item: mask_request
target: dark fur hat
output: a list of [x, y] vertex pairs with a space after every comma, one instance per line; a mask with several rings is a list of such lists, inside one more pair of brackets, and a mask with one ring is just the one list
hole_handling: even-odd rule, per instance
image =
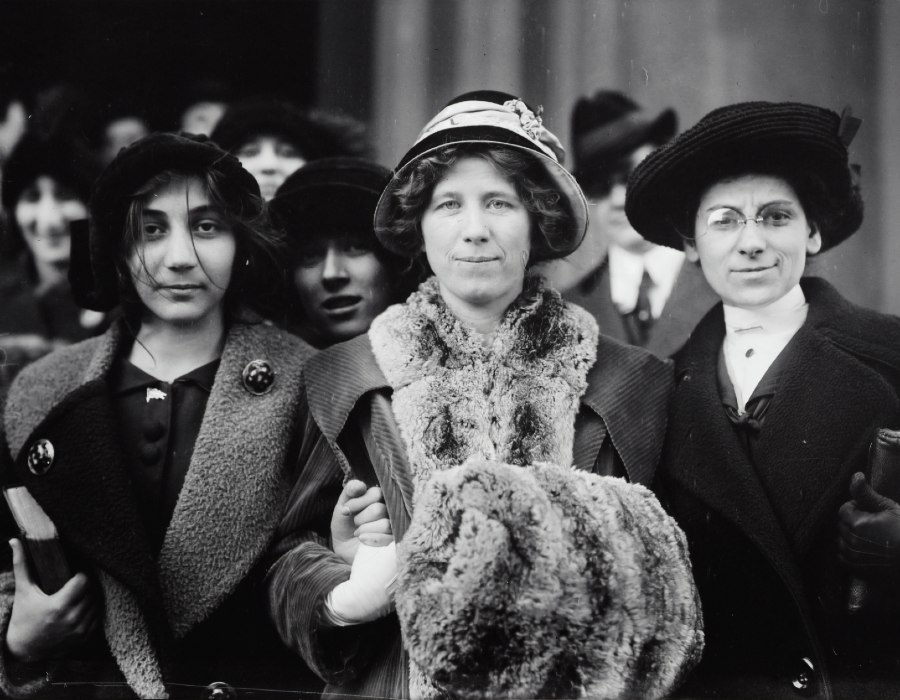
[[347, 231], [366, 232], [374, 241], [373, 216], [378, 200], [391, 175], [389, 170], [371, 161], [348, 157], [334, 157], [314, 161], [290, 175], [281, 186], [269, 206], [273, 221], [291, 236], [303, 236], [304, 231], [315, 232], [318, 236]]
[[586, 190], [620, 159], [644, 144], [659, 146], [673, 137], [677, 129], [677, 114], [670, 107], [651, 119], [636, 103], [623, 93], [609, 90], [601, 90], [588, 97], [579, 98], [573, 110], [571, 120], [571, 129], [573, 148], [573, 174]]
[[[843, 118], [833, 111], [813, 105], [798, 103], [745, 102], [719, 108], [707, 114], [695, 125], [652, 153], [638, 166], [629, 179], [626, 203], [626, 213], [633, 227], [648, 241], [681, 249], [683, 236], [693, 236], [693, 219], [702, 192], [719, 180], [744, 174], [769, 174], [785, 178], [797, 189], [802, 202], [806, 190], [816, 193], [815, 202], [819, 211], [805, 211], [807, 218], [815, 223], [821, 236], [823, 251], [843, 241], [860, 227], [863, 215], [862, 202], [848, 158], [848, 146], [860, 122], [846, 114]], [[802, 189], [797, 185], [809, 182], [814, 178], [820, 185]]]

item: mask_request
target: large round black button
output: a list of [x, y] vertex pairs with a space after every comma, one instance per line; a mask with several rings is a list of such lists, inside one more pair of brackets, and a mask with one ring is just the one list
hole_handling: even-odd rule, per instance
[[27, 462], [28, 469], [36, 476], [41, 476], [45, 474], [49, 471], [53, 464], [55, 456], [55, 450], [53, 445], [48, 439], [39, 439], [32, 444], [28, 451]]
[[148, 466], [156, 464], [159, 460], [162, 454], [162, 452], [158, 445], [150, 443], [141, 445], [139, 451], [142, 462]]
[[226, 683], [222, 682], [212, 682], [204, 690], [202, 696], [204, 700], [235, 700], [238, 696], [237, 692], [233, 687]]
[[255, 359], [248, 363], [245, 367], [242, 373], [242, 378], [244, 386], [251, 394], [260, 395], [267, 393], [272, 387], [275, 380], [275, 371], [267, 361], [259, 359]]
[[815, 668], [811, 660], [807, 657], [802, 657], [798, 664], [796, 674], [791, 682], [791, 684], [795, 692], [802, 696], [807, 697], [814, 695], [816, 691], [816, 684]]

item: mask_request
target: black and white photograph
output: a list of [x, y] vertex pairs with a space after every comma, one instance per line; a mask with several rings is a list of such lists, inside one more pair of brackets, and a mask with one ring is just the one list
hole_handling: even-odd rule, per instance
[[900, 697], [900, 234], [900, 0], [0, 0], [0, 527], [0, 697], [19, 699], [325, 700], [762, 699], [878, 700]]

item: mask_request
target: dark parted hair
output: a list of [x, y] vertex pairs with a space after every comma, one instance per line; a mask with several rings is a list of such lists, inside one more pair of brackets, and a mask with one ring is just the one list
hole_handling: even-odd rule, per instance
[[153, 176], [131, 194], [127, 206], [122, 234], [114, 260], [117, 273], [119, 299], [126, 318], [137, 319], [143, 307], [134, 284], [128, 264], [128, 257], [132, 249], [141, 243], [143, 203], [147, 196], [172, 183], [184, 182], [186, 188], [189, 179], [199, 179], [211, 203], [221, 212], [235, 237], [236, 249], [230, 281], [225, 296], [226, 315], [232, 314], [241, 306], [248, 306], [264, 316], [271, 316], [281, 305], [285, 275], [282, 263], [286, 246], [283, 235], [271, 225], [267, 212], [261, 201], [256, 207], [237, 206], [223, 191], [222, 174], [213, 168], [200, 172], [173, 169], [162, 171]]
[[571, 237], [569, 232], [574, 226], [574, 217], [567, 200], [559, 191], [538, 160], [517, 149], [494, 144], [473, 142], [452, 145], [419, 159], [399, 178], [395, 177], [388, 186], [392, 210], [387, 224], [376, 230], [379, 239], [389, 241], [391, 249], [405, 249], [409, 258], [418, 257], [423, 251], [421, 221], [437, 184], [460, 159], [475, 157], [487, 161], [512, 183], [528, 214], [531, 224], [531, 253], [528, 266], [559, 256], [555, 253], [561, 246], [557, 241], [568, 241]]

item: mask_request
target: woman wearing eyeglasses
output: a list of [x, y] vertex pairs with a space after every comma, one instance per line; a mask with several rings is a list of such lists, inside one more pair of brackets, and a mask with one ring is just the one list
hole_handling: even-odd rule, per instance
[[848, 613], [848, 585], [854, 579], [866, 581], [873, 591], [896, 586], [900, 563], [900, 505], [875, 492], [863, 477], [869, 446], [878, 427], [897, 427], [900, 409], [900, 319], [854, 306], [823, 280], [803, 277], [807, 259], [846, 240], [862, 223], [862, 202], [846, 150], [859, 121], [813, 105], [755, 102], [719, 108], [641, 163], [630, 179], [626, 210], [633, 227], [653, 243], [682, 247], [723, 302], [709, 311], [675, 359], [677, 388], [672, 404], [659, 491], [687, 534], [704, 612], [707, 640], [704, 658], [685, 691], [690, 697], [886, 697], [900, 690], [899, 593], [867, 602], [859, 612]]

